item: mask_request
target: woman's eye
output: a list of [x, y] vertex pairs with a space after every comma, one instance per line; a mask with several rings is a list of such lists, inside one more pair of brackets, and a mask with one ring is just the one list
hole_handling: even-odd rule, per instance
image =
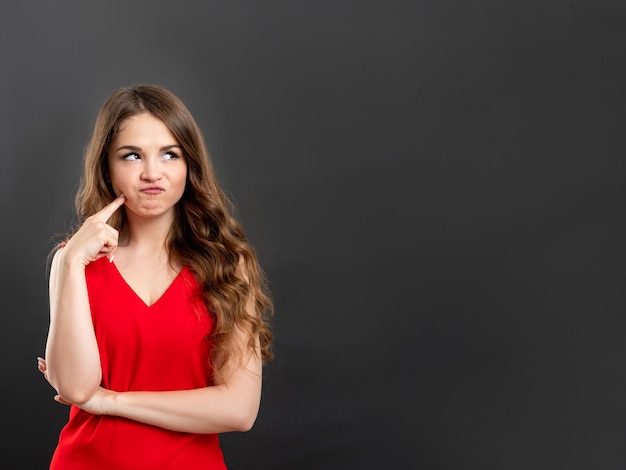
[[176, 159], [181, 157], [176, 153], [172, 151], [169, 151], [165, 153], [163, 157], [166, 160], [171, 160]]
[[136, 153], [130, 153], [123, 156], [123, 159], [129, 161], [139, 160], [140, 156]]

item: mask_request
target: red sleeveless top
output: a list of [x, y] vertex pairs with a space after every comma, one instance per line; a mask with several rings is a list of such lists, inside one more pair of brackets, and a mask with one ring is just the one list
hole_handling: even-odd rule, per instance
[[[100, 352], [102, 371], [102, 387], [117, 391], [157, 391], [193, 389], [211, 385], [211, 371], [208, 361], [211, 346], [207, 338], [214, 325], [199, 296], [198, 285], [190, 269], [185, 267], [156, 302], [149, 307], [128, 285], [113, 263], [109, 263], [106, 257], [87, 265], [85, 272], [92, 317]], [[62, 429], [50, 466], [50, 470], [135, 470], [140, 469], [165, 470], [226, 469], [217, 434], [197, 434], [172, 431], [118, 417], [92, 415], [74, 406], [70, 406], [68, 423]]]

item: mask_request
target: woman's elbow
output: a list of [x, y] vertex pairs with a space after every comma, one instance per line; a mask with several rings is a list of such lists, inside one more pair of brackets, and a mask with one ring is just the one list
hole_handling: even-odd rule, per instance
[[61, 386], [57, 389], [57, 394], [63, 399], [68, 402], [72, 403], [76, 405], [80, 405], [88, 401], [93, 395], [96, 390], [92, 387], [81, 387], [75, 386], [61, 387]]
[[231, 426], [233, 431], [242, 432], [247, 432], [251, 430], [257, 418], [259, 410], [259, 404], [256, 400], [246, 404], [239, 403], [231, 417]]
[[256, 420], [258, 413], [256, 412], [248, 412], [246, 413], [241, 413], [241, 415], [237, 417], [233, 424], [234, 426], [234, 431], [241, 432], [247, 432], [251, 430]]
[[79, 381], [68, 378], [63, 379], [54, 377], [50, 377], [50, 383], [60, 397], [69, 402], [78, 405], [84, 403], [90, 399], [98, 388], [99, 383], [97, 383], [93, 380], [85, 381], [87, 380]]

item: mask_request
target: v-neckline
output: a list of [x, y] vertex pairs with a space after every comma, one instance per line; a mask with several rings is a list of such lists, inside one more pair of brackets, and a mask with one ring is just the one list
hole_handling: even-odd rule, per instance
[[161, 301], [172, 288], [173, 286], [182, 275], [183, 271], [187, 268], [185, 266], [179, 271], [170, 283], [160, 295], [153, 303], [149, 304], [142, 298], [124, 277], [114, 262], [110, 262], [114, 270], [122, 282], [138, 301], [145, 307], [149, 309], [153, 308], [157, 304]]

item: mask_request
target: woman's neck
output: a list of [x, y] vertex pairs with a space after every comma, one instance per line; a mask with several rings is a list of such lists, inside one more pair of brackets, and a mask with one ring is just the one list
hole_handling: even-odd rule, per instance
[[126, 226], [120, 236], [120, 245], [127, 246], [132, 246], [138, 249], [159, 250], [163, 249], [173, 221], [171, 217], [147, 218], [142, 218], [127, 214]]

